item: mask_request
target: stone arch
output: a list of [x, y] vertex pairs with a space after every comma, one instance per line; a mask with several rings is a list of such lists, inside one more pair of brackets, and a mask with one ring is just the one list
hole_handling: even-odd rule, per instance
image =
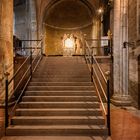
[[[58, 54], [62, 55], [63, 53], [62, 46], [60, 46], [61, 44], [61, 36], [62, 38], [64, 34], [75, 34], [75, 32], [81, 32], [79, 31], [86, 32], [91, 32], [90, 35], [92, 34], [93, 18], [95, 14], [94, 8], [88, 1], [84, 1], [80, 0], [81, 1], [67, 0], [68, 1], [64, 0], [57, 1], [53, 0], [55, 1], [50, 2], [45, 8], [42, 21], [43, 23], [43, 25], [41, 30], [45, 28], [44, 27], [48, 30], [46, 32], [47, 34], [47, 41], [45, 41], [49, 44], [46, 44], [48, 50], [47, 53], [51, 55], [60, 55]], [[55, 41], [51, 39], [55, 38]], [[44, 33], [46, 31], [41, 31]]]

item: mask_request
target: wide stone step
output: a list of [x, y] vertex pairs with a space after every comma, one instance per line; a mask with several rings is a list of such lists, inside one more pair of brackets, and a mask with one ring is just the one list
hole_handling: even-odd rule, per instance
[[103, 137], [107, 136], [107, 129], [105, 126], [105, 120], [102, 116], [102, 111], [100, 107], [99, 99], [95, 93], [95, 88], [92, 83], [90, 73], [84, 59], [80, 57], [46, 57], [42, 59], [42, 60], [34, 74], [27, 88], [21, 102], [19, 103], [18, 107], [15, 111], [15, 116], [11, 118], [11, 124], [6, 130], [6, 135], [13, 136], [103, 136]]
[[32, 76], [35, 78], [89, 78], [92, 76], [90, 75], [79, 75], [81, 74], [74, 75], [66, 74], [68, 75], [61, 74], [63, 75], [58, 74], [60, 75], [52, 74], [37, 74]]
[[[84, 72], [88, 71], [88, 67], [86, 66], [80, 66], [76, 65], [78, 66], [70, 65], [59, 65], [54, 67], [50, 67], [46, 65], [45, 64], [42, 68], [44, 68], [44, 72], [53, 71], [63, 71], [76, 72], [74, 71]], [[37, 70], [36, 71], [42, 70], [41, 69], [41, 68], [37, 68]]]
[[70, 61], [75, 62], [73, 61], [79, 62], [83, 62], [84, 60], [84, 56], [76, 56], [70, 57], [72, 56], [68, 57], [70, 56], [66, 57], [67, 56], [56, 56], [58, 57], [54, 56], [51, 56], [43, 58], [45, 59], [45, 62], [51, 62], [49, 61], [60, 62], [58, 61], [63, 62], [64, 61], [65, 62], [69, 60]]
[[67, 91], [69, 90], [65, 91], [39, 91], [33, 90], [35, 91], [26, 91], [25, 94], [27, 96], [94, 96], [95, 95], [95, 91], [94, 90], [92, 91], [69, 91], [71, 90]]
[[6, 133], [7, 137], [8, 135], [11, 136], [94, 136], [107, 136], [107, 128], [103, 125], [54, 125], [42, 126], [44, 125], [38, 126], [34, 126], [34, 127], [30, 125], [25, 126], [19, 125], [11, 125], [11, 126], [7, 128]]
[[[54, 69], [58, 68], [59, 69], [64, 69], [62, 68], [67, 69], [69, 68], [69, 70], [73, 70], [74, 67], [75, 69], [81, 71], [79, 70], [83, 70], [80, 68], [87, 69], [88, 68], [86, 64], [83, 63], [83, 64], [68, 62], [64, 62], [66, 63], [53, 63], [51, 64], [45, 63], [44, 62], [43, 67], [41, 63], [42, 68], [47, 68]], [[36, 68], [39, 69], [40, 69], [40, 67]], [[46, 70], [48, 69], [43, 69]]]
[[53, 66], [54, 66], [54, 64], [59, 66], [60, 65], [68, 65], [68, 61], [70, 64], [70, 65], [74, 65], [75, 67], [76, 64], [84, 66], [83, 65], [85, 66], [85, 61], [77, 61], [73, 59], [74, 60], [70, 60], [66, 59], [64, 60], [57, 60], [51, 61], [53, 60], [50, 61], [46, 60], [44, 64], [44, 65]]
[[78, 115], [84, 116], [86, 115], [91, 116], [95, 115], [96, 116], [100, 116], [102, 115], [102, 111], [99, 109], [85, 109], [87, 108], [83, 109], [85, 108], [81, 109], [77, 108], [72, 109], [74, 108], [70, 109], [57, 109], [53, 108], [55, 109], [49, 108], [51, 109], [47, 108], [49, 109], [23, 109], [19, 108], [21, 109], [17, 109], [15, 113], [17, 117], [18, 116], [80, 116]]
[[94, 116], [36, 116], [38, 117], [34, 116], [16, 116], [12, 118], [11, 123], [13, 125], [85, 125], [87, 124], [92, 125], [90, 124], [95, 125], [104, 125], [105, 123], [105, 121], [103, 117], [101, 116], [96, 117]]
[[60, 59], [50, 60], [48, 62], [47, 58], [46, 60], [43, 61], [45, 62], [42, 62], [45, 66], [46, 64], [52, 66], [55, 64], [56, 65], [68, 65], [68, 63], [71, 65], [79, 64], [80, 65], [85, 65], [85, 60], [79, 61], [73, 59], [69, 60], [71, 59], [62, 59], [64, 60]]
[[72, 72], [76, 71], [80, 71], [80, 72], [84, 71], [88, 71], [88, 66], [86, 65], [78, 65], [77, 63], [77, 67], [74, 63], [74, 65], [67, 65], [69, 64], [63, 65], [59, 65], [53, 66], [45, 64], [44, 63], [43, 68], [41, 65], [41, 69], [39, 66], [36, 70], [38, 71], [43, 69], [44, 67], [44, 72], [46, 72], [47, 70], [47, 72], [52, 70], [53, 71], [74, 71]]
[[35, 82], [91, 82], [91, 79], [87, 78], [32, 78], [32, 80], [30, 81]]
[[37, 102], [35, 101], [39, 102], [38, 101], [44, 102], [42, 101], [50, 102], [54, 101], [55, 103], [55, 101], [59, 102], [63, 102], [68, 101], [68, 102], [83, 101], [98, 101], [98, 100], [97, 96], [24, 96], [22, 99], [22, 101], [26, 102], [31, 101]]
[[92, 86], [28, 86], [27, 89], [27, 91], [31, 91], [34, 90], [32, 91], [38, 90], [36, 91], [40, 90], [38, 91], [45, 91], [43, 90], [49, 91], [53, 90], [54, 91], [63, 91], [68, 90], [75, 91], [80, 90], [81, 92], [81, 90], [85, 91], [86, 90], [91, 91], [89, 90], [94, 90], [94, 87]]
[[99, 108], [99, 102], [21, 102], [19, 105], [20, 108], [72, 108], [70, 109], [75, 108]]
[[69, 65], [74, 65], [75, 67], [75, 64], [82, 65], [80, 66], [85, 66], [85, 61], [79, 61], [72, 59], [71, 60], [69, 59], [70, 60], [67, 59], [63, 60], [52, 60], [54, 61], [50, 60], [51, 61], [45, 60], [44, 64], [45, 66], [45, 64], [50, 66], [54, 66], [54, 64], [59, 66], [60, 65], [68, 65], [68, 62], [71, 63]]
[[84, 71], [73, 71], [75, 70], [71, 71], [67, 70], [68, 71], [58, 70], [46, 70], [48, 71], [41, 70], [37, 70], [39, 71], [34, 71], [36, 72], [32, 75], [74, 75], [72, 76], [79, 75], [90, 75], [89, 71], [88, 70]]
[[32, 86], [93, 86], [93, 83], [91, 82], [30, 82], [29, 85]]

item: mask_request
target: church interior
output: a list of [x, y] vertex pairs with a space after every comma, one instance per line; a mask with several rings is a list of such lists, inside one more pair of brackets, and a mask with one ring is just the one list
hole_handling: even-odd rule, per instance
[[140, 136], [139, 132], [140, 126], [140, 0], [0, 0], [0, 139], [5, 140], [27, 140], [31, 139], [40, 140], [72, 140], [70, 139], [79, 140], [139, 140]]

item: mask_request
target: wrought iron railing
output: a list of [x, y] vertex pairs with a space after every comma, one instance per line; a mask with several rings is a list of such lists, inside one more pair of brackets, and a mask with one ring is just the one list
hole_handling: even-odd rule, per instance
[[[27, 55], [23, 57], [25, 59], [23, 63], [22, 63], [18, 69], [14, 74], [10, 80], [9, 79], [9, 74], [7, 71], [5, 74], [6, 78], [5, 82], [6, 86], [5, 90], [5, 127], [6, 129], [9, 125], [10, 124], [9, 121], [11, 117], [14, 113], [14, 111], [17, 105], [21, 99], [22, 95], [23, 95], [26, 88], [28, 84], [32, 77], [33, 72], [35, 71], [38, 65], [42, 58], [43, 40], [39, 40], [36, 42], [38, 42], [36, 46], [34, 47], [24, 47], [24, 51], [27, 50], [28, 50], [28, 57]], [[8, 104], [9, 100], [14, 96], [15, 96], [16, 100], [14, 105], [10, 111], [9, 110]], [[32, 42], [37, 40], [27, 40], [25, 41]], [[17, 48], [22, 50], [19, 51], [23, 51], [23, 48]], [[12, 90], [8, 90], [10, 89], [11, 86], [12, 88]], [[15, 86], [14, 84], [16, 80], [16, 82]]]
[[[98, 62], [98, 60], [97, 60], [95, 55], [94, 54], [94, 48], [91, 46], [90, 46], [88, 41], [90, 40], [85, 40], [84, 54], [86, 62], [88, 65], [91, 75], [91, 81], [94, 83], [96, 91], [98, 95], [104, 115], [106, 116], [106, 121], [107, 119], [106, 123], [108, 128], [108, 135], [111, 135], [110, 118], [110, 78], [109, 80], [110, 75], [110, 71], [104, 72], [103, 71]], [[109, 47], [109, 50], [111, 50], [111, 46], [107, 46]], [[111, 54], [109, 54], [109, 55], [111, 59]]]

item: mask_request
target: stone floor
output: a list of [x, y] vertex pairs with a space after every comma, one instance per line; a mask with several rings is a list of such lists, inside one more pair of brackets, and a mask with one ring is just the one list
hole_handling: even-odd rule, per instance
[[2, 109], [0, 109], [0, 138], [1, 138], [4, 132], [3, 127], [4, 129], [4, 123], [3, 125], [4, 119], [4, 110]]
[[111, 111], [111, 123], [112, 127], [111, 125], [112, 133], [112, 140], [140, 140], [140, 111], [132, 107], [129, 107], [125, 108], [120, 108], [122, 109], [117, 108], [113, 108]]
[[79, 136], [78, 138], [78, 136], [72, 137], [74, 136], [66, 136], [68, 137], [62, 136], [55, 137], [51, 136], [35, 136], [37, 137], [33, 136], [27, 136], [23, 137], [3, 137], [2, 140], [112, 140], [109, 138], [95, 137], [87, 137], [81, 136], [83, 137]]
[[[48, 137], [42, 136], [38, 137], [33, 136], [25, 137], [2, 137], [1, 140], [36, 140], [140, 140], [140, 111], [132, 107], [120, 108], [112, 106], [111, 107], [111, 127], [112, 133], [111, 138], [99, 137], [51, 137], [53, 136]], [[2, 128], [3, 116], [3, 110], [0, 110], [0, 129]], [[1, 134], [3, 132], [1, 131], [0, 131]]]

